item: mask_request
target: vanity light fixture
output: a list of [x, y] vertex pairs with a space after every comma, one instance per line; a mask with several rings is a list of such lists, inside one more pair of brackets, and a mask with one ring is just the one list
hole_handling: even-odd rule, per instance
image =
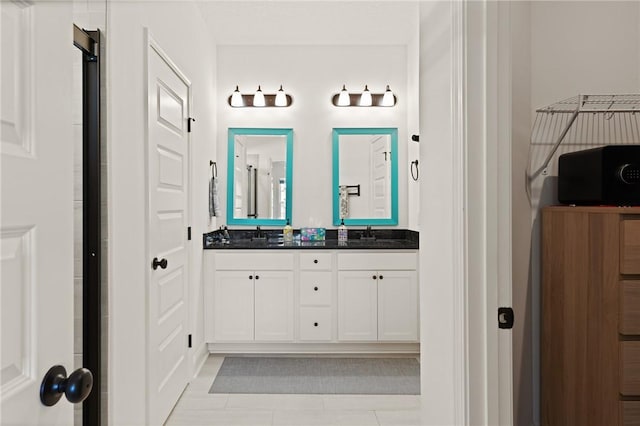
[[338, 96], [337, 102], [337, 106], [349, 106], [351, 101], [350, 102], [350, 97], [349, 93], [346, 89], [346, 85], [343, 85], [343, 87]]
[[276, 94], [275, 99], [275, 106], [280, 107], [288, 106], [287, 105], [287, 100], [286, 95], [283, 89], [282, 85], [280, 85], [280, 87]]
[[366, 84], [363, 92], [360, 97], [359, 105], [362, 106], [372, 106], [372, 96], [370, 91], [369, 90], [367, 85]]
[[259, 85], [257, 90], [251, 94], [242, 94], [237, 86], [232, 94], [227, 99], [229, 105], [234, 108], [243, 107], [288, 107], [292, 105], [292, 97], [284, 91], [282, 84], [276, 94], [268, 94], [264, 93]]
[[253, 106], [256, 107], [262, 107], [266, 106], [264, 94], [263, 93], [259, 84], [258, 88], [255, 93], [253, 99]]
[[244, 106], [244, 102], [238, 86], [236, 84], [236, 88], [235, 90], [232, 94], [230, 100], [230, 105], [233, 107], [240, 107]]
[[332, 97], [332, 103], [334, 106], [341, 107], [357, 106], [364, 107], [391, 107], [395, 106], [397, 102], [397, 98], [391, 90], [389, 85], [386, 86], [386, 91], [383, 93], [373, 93], [368, 89], [368, 85], [365, 85], [364, 91], [360, 94], [356, 93], [349, 93], [344, 84], [342, 90], [337, 94]]

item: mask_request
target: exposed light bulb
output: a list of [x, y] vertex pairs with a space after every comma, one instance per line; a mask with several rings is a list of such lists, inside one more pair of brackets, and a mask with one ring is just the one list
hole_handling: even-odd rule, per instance
[[346, 89], [346, 85], [343, 85], [343, 87], [339, 94], [337, 102], [338, 107], [339, 106], [349, 106], [350, 104], [350, 98], [349, 93]]
[[279, 107], [283, 107], [287, 106], [287, 100], [286, 95], [283, 89], [282, 85], [280, 85], [280, 89], [277, 91], [275, 99], [275, 106]]
[[365, 88], [360, 98], [359, 106], [372, 106], [372, 97], [370, 92], [368, 89], [367, 85], [365, 85]]
[[256, 107], [262, 107], [266, 106], [264, 94], [261, 90], [260, 84], [254, 95], [253, 102], [253, 106]]
[[240, 92], [238, 87], [237, 85], [235, 90], [232, 94], [231, 101], [231, 106], [234, 107], [240, 107], [244, 106], [244, 104], [241, 93]]
[[381, 106], [388, 107], [394, 106], [395, 102], [394, 95], [390, 88], [387, 84], [386, 89], [381, 102]]

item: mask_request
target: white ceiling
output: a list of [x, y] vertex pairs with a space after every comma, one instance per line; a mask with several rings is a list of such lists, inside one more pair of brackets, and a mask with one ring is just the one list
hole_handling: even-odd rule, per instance
[[357, 45], [405, 45], [418, 36], [419, 2], [394, 0], [380, 1], [322, 1], [312, 0], [282, 1], [274, 0], [252, 1], [200, 1], [198, 4], [205, 22], [209, 29], [215, 45], [338, 45], [342, 44]]

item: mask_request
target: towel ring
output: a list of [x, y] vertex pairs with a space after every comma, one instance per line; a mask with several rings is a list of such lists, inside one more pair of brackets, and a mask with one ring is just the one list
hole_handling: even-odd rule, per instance
[[[419, 176], [418, 161], [417, 159], [411, 162], [411, 174], [412, 178], [414, 181], [418, 181]], [[414, 172], [414, 165], [415, 167], [415, 175]]]

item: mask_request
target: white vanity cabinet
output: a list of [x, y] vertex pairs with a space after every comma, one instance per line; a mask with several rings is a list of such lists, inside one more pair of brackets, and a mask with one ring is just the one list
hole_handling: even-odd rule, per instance
[[241, 253], [220, 253], [215, 258], [214, 293], [214, 309], [213, 316], [215, 341], [292, 341], [294, 326], [294, 288], [293, 255], [284, 253], [269, 253], [248, 255]]
[[417, 256], [413, 253], [339, 253], [338, 258], [338, 340], [343, 341], [403, 341], [410, 342], [418, 340], [418, 286], [416, 269], [417, 265]]
[[332, 340], [333, 320], [333, 294], [334, 290], [333, 253], [329, 252], [321, 252], [308, 253], [300, 253], [299, 294], [299, 340], [304, 341], [328, 341]]

